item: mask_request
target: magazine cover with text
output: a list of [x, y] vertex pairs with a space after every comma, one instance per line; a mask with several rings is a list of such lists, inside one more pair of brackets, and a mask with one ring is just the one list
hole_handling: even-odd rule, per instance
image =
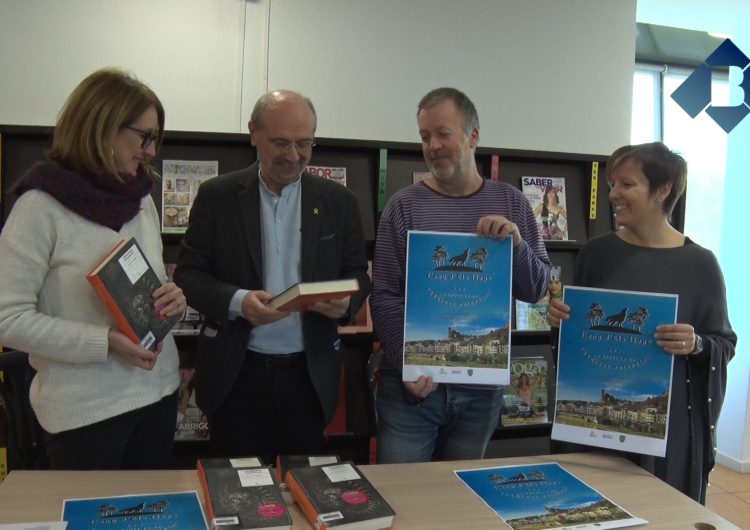
[[522, 191], [530, 204], [544, 240], [568, 240], [568, 215], [566, 205], [565, 178], [559, 177], [522, 176]]
[[513, 354], [510, 363], [510, 385], [504, 388], [500, 424], [505, 427], [519, 425], [539, 424], [548, 422], [547, 405], [547, 395], [548, 391], [547, 380], [547, 362], [542, 356], [517, 356]]
[[654, 336], [656, 325], [676, 323], [678, 296], [674, 295], [565, 286], [563, 290], [563, 300], [571, 308], [570, 319], [562, 321], [559, 334], [557, 393], [552, 439], [663, 457], [665, 453], [669, 418], [673, 357], [657, 345]]
[[569, 529], [584, 530], [620, 528], [645, 524], [649, 521], [635, 517], [566, 470], [557, 463], [545, 463], [454, 471], [458, 478], [462, 481], [486, 504], [514, 530]]
[[497, 385], [509, 383], [512, 252], [512, 238], [501, 241], [474, 234], [408, 231], [406, 289], [404, 329], [404, 354], [403, 381], [416, 381], [420, 375], [431, 376], [435, 382]]

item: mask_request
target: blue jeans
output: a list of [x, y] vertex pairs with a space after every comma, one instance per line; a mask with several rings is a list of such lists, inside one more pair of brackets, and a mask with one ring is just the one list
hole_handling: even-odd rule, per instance
[[481, 389], [462, 386], [441, 384], [421, 402], [405, 389], [399, 374], [386, 371], [378, 384], [376, 404], [378, 415], [378, 463], [399, 463], [422, 462], [433, 460], [462, 460], [482, 458], [490, 439], [498, 424], [502, 400], [502, 389]]

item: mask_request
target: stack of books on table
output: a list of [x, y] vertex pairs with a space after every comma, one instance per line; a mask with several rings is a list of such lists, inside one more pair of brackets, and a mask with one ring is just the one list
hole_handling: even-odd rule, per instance
[[285, 480], [294, 500], [314, 528], [318, 530], [374, 530], [391, 529], [395, 512], [373, 485], [351, 461], [330, 465], [294, 468], [287, 472]]
[[292, 525], [292, 520], [278, 484], [271, 469], [263, 464], [258, 457], [232, 459], [228, 458], [205, 458], [198, 461], [197, 470], [205, 495], [211, 530], [251, 530], [289, 530]]

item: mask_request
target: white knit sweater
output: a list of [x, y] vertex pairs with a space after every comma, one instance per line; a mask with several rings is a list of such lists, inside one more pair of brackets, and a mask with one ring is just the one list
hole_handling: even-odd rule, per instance
[[164, 348], [154, 369], [149, 371], [134, 366], [108, 351], [108, 330], [115, 324], [86, 278], [88, 271], [121, 239], [136, 238], [149, 261], [161, 279], [165, 281], [158, 213], [150, 196], [143, 197], [140, 212], [117, 232], [89, 221], [72, 212], [43, 191], [31, 190], [23, 194], [16, 203], [0, 236], [0, 345], [29, 352], [31, 364], [38, 372], [32, 383], [30, 394], [32, 405], [42, 427], [49, 432], [54, 433], [84, 426], [154, 403], [175, 391], [179, 384], [177, 347], [171, 334], [165, 339]]

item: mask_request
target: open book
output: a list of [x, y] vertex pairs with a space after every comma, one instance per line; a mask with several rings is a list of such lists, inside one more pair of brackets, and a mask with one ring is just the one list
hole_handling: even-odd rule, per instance
[[316, 302], [343, 298], [358, 291], [359, 287], [358, 281], [354, 278], [337, 280], [316, 282], [310, 282], [298, 283], [290, 287], [269, 301], [268, 304], [271, 308], [287, 311], [303, 311]]

